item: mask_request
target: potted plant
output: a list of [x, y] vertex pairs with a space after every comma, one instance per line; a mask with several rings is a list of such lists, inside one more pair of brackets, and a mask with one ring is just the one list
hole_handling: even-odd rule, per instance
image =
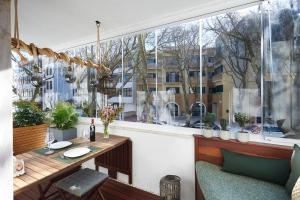
[[77, 137], [77, 129], [74, 127], [78, 120], [78, 116], [79, 116], [75, 109], [75, 107], [71, 104], [67, 102], [58, 102], [55, 106], [51, 113], [51, 124], [55, 125], [55, 128], [51, 128], [53, 135], [57, 141], [62, 141], [69, 140], [73, 139]]
[[227, 120], [225, 119], [221, 119], [220, 122], [221, 130], [220, 134], [220, 138], [224, 140], [229, 140], [231, 136], [231, 134], [227, 129]]
[[241, 129], [237, 134], [237, 139], [241, 142], [248, 142], [249, 140], [249, 133], [244, 131], [245, 126], [249, 121], [250, 120], [249, 116], [245, 113], [235, 113], [234, 116], [235, 120], [239, 125]]
[[216, 117], [214, 113], [210, 113], [208, 112], [204, 118], [205, 128], [204, 132], [203, 133], [204, 136], [208, 138], [214, 137], [213, 136], [213, 130], [212, 130], [214, 125], [215, 119]]
[[103, 124], [104, 128], [103, 135], [104, 133], [104, 138], [109, 138], [109, 133], [108, 128], [109, 124], [113, 122], [122, 111], [123, 110], [122, 107], [113, 108], [112, 106], [105, 106], [100, 112], [100, 118]]
[[47, 125], [43, 123], [45, 114], [40, 108], [36, 102], [21, 100], [13, 103], [15, 110], [13, 113], [13, 148], [14, 154], [18, 154], [40, 147], [44, 146], [44, 140], [47, 129]]

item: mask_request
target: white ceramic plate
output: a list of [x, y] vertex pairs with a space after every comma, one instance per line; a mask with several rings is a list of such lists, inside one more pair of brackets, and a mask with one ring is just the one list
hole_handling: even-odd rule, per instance
[[64, 151], [64, 156], [71, 158], [74, 158], [82, 156], [90, 152], [90, 149], [86, 147], [77, 147], [79, 148], [74, 148], [69, 150], [65, 152]]
[[59, 142], [58, 142], [50, 144], [50, 148], [56, 150], [57, 149], [61, 149], [69, 146], [72, 145], [72, 142], [68, 141], [61, 141]]

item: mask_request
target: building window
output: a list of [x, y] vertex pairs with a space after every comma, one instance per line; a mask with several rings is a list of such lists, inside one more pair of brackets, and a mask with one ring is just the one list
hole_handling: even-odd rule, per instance
[[222, 93], [223, 91], [223, 85], [220, 85], [216, 86], [213, 88], [212, 89], [212, 93]]
[[147, 60], [147, 64], [155, 64], [156, 62], [155, 58], [148, 58]]
[[167, 87], [166, 90], [167, 92], [171, 92], [177, 94], [181, 93], [180, 92], [180, 88], [178, 87]]
[[154, 73], [148, 73], [147, 76], [149, 78], [154, 78], [152, 79], [156, 78], [156, 74]]
[[200, 76], [200, 72], [198, 71], [190, 71], [189, 73], [189, 77], [199, 77]]
[[214, 70], [214, 75], [222, 74], [223, 72], [223, 65], [221, 65]]
[[123, 96], [126, 97], [132, 97], [132, 88], [124, 88], [123, 91]]
[[214, 57], [209, 57], [208, 60], [209, 63], [213, 63], [214, 61]]
[[[191, 93], [195, 93], [199, 94], [200, 92], [200, 87], [194, 87], [190, 89]], [[202, 94], [206, 93], [205, 92], [205, 87], [202, 87]]]
[[179, 82], [180, 81], [179, 74], [176, 72], [167, 72], [166, 75], [166, 82]]
[[148, 88], [149, 92], [151, 93], [156, 91], [156, 88]]
[[206, 112], [206, 108], [204, 104], [199, 102], [195, 102], [197, 103], [192, 104], [191, 108], [192, 114], [192, 116], [200, 116], [201, 112], [203, 116]]
[[166, 104], [166, 108], [169, 112], [172, 117], [176, 117], [179, 116], [179, 107], [176, 103], [170, 102]]
[[53, 87], [51, 86], [53, 86], [52, 81], [49, 81], [49, 87], [51, 91]]

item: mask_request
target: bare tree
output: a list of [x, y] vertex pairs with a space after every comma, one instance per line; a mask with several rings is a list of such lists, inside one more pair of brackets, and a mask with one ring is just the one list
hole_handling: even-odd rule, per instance
[[261, 32], [260, 23], [260, 19], [259, 15], [251, 14], [242, 17], [237, 13], [233, 12], [218, 16], [206, 21], [204, 28], [207, 34], [217, 35], [216, 36], [217, 57], [225, 62], [225, 71], [228, 75], [232, 77], [232, 80], [236, 88], [247, 88], [247, 75], [250, 71], [251, 76], [255, 76], [255, 80], [258, 88], [260, 88], [260, 72], [261, 68], [259, 64], [260, 59], [259, 56]]
[[168, 53], [175, 58], [175, 69], [179, 74], [182, 91], [181, 95], [182, 97], [183, 103], [186, 122], [185, 126], [190, 126], [191, 118], [191, 111], [189, 102], [191, 90], [197, 99], [197, 92], [193, 91], [200, 84], [194, 83], [188, 73], [192, 70], [199, 69], [199, 59], [195, 61], [195, 55], [199, 55], [199, 28], [197, 24], [189, 24], [185, 25], [177, 26], [166, 28], [165, 41], [160, 48], [162, 49], [161, 54]]

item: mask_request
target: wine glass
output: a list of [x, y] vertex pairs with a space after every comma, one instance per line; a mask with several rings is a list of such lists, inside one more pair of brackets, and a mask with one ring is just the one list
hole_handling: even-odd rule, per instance
[[87, 140], [89, 140], [90, 136], [89, 131], [87, 129], [83, 129], [82, 137]]
[[47, 143], [48, 151], [45, 152], [46, 155], [53, 154], [54, 152], [55, 151], [51, 150], [51, 147], [50, 149], [52, 143], [55, 141], [55, 136], [54, 138], [53, 132], [52, 134], [49, 127], [49, 130], [46, 134], [45, 141], [46, 145]]

